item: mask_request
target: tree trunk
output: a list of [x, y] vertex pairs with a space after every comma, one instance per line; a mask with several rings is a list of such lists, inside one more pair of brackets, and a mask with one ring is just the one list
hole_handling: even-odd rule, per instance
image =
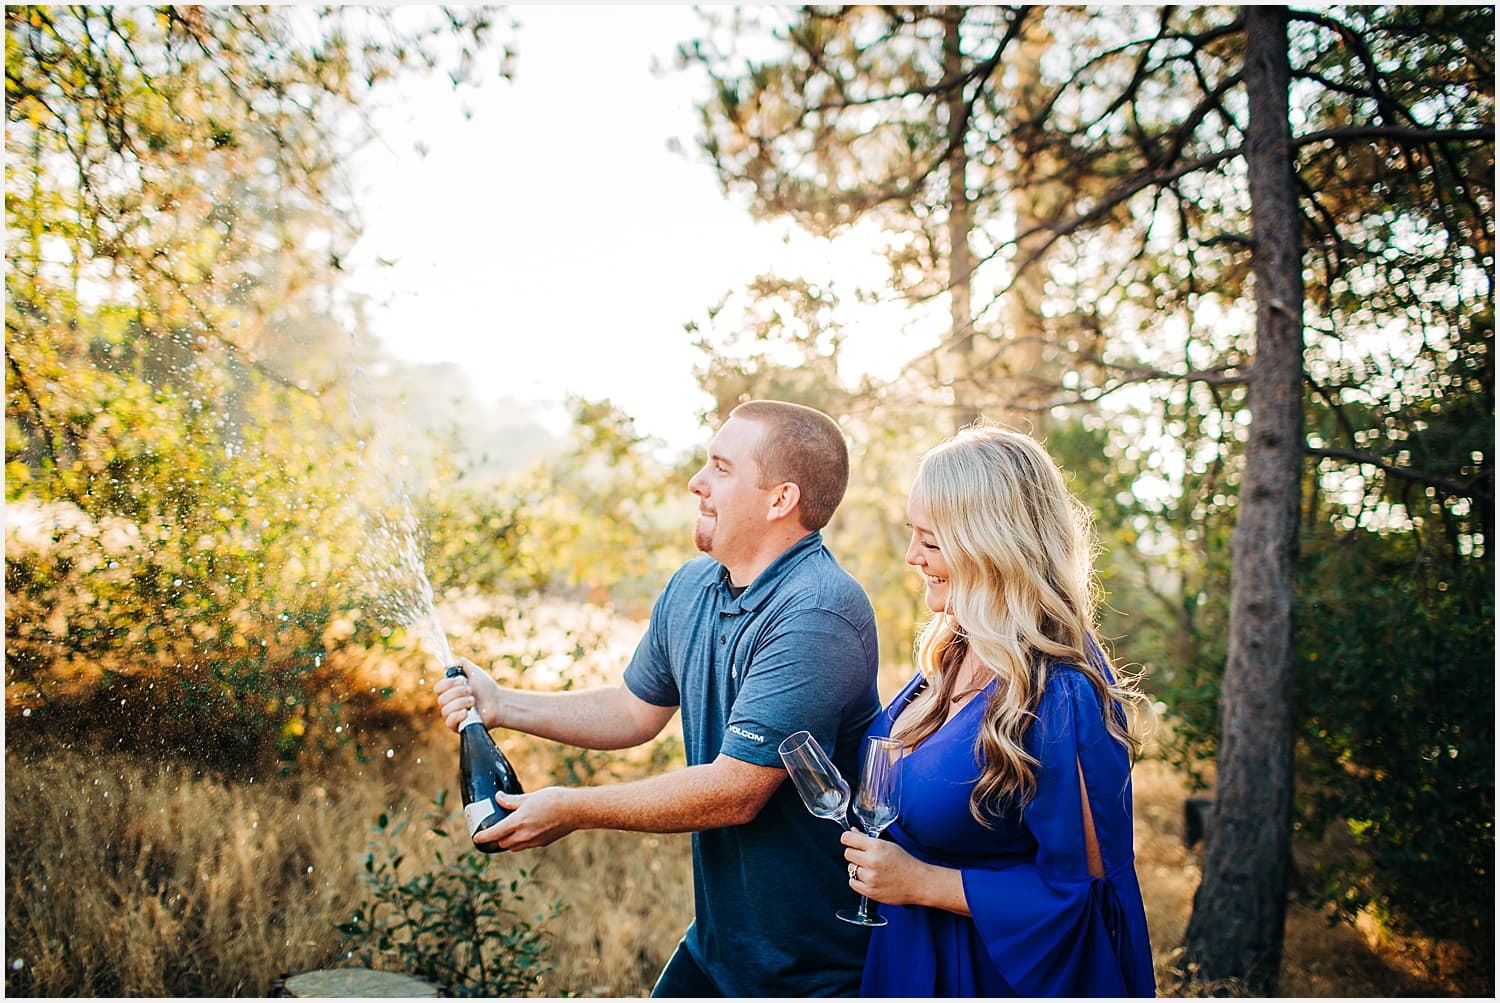
[[[976, 389], [971, 294], [972, 274], [975, 267], [969, 241], [972, 213], [967, 187], [967, 156], [964, 137], [967, 128], [966, 87], [954, 86], [947, 99], [947, 127], [952, 149], [948, 159], [948, 193], [949, 283], [951, 328], [947, 381], [952, 386], [955, 429], [976, 421], [980, 414], [976, 401]], [[961, 26], [964, 8], [950, 5], [944, 12], [945, 27], [943, 49], [945, 79], [954, 80], [962, 73]]]
[[[1002, 396], [1011, 406], [1001, 410], [1000, 419], [1044, 442], [1052, 424], [1046, 406], [1057, 394], [1060, 383], [1058, 368], [1045, 351], [1048, 333], [1043, 314], [1047, 274], [1043, 259], [1032, 261], [1049, 238], [1042, 224], [1062, 215], [1060, 191], [1069, 199], [1077, 196], [1073, 188], [1037, 179], [1046, 175], [1051, 164], [1037, 150], [1024, 150], [1011, 169], [1011, 205], [1018, 237], [1013, 260], [1031, 264], [1013, 277], [1005, 296], [1005, 326], [998, 339], [1002, 344]], [[1007, 58], [1005, 100], [1013, 108], [1024, 109], [1024, 120], [1033, 120], [1043, 114], [1042, 108], [1051, 95], [1050, 87], [1043, 83], [1041, 62], [1048, 49], [1057, 42], [1035, 16], [1012, 44]]]
[[1293, 686], [1294, 590], [1303, 431], [1303, 293], [1299, 215], [1294, 180], [1288, 107], [1289, 67], [1286, 8], [1246, 6], [1245, 76], [1249, 110], [1246, 152], [1252, 207], [1258, 345], [1248, 397], [1252, 417], [1233, 539], [1230, 632], [1221, 699], [1221, 734], [1214, 813], [1199, 886], [1183, 944], [1186, 973], [1201, 981], [1240, 980], [1252, 994], [1274, 994], [1282, 955], [1293, 785]]

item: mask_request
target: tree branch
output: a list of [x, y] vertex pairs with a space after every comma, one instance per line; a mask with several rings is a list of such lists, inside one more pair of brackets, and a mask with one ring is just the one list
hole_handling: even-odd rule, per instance
[[1310, 456], [1342, 460], [1361, 465], [1370, 465], [1402, 481], [1413, 484], [1431, 486], [1451, 495], [1493, 503], [1493, 491], [1484, 489], [1479, 476], [1468, 482], [1462, 482], [1434, 474], [1396, 465], [1375, 455], [1356, 450], [1337, 447], [1319, 447], [1305, 446], [1305, 453]]
[[1299, 148], [1331, 140], [1336, 141], [1354, 139], [1377, 138], [1394, 139], [1405, 143], [1494, 142], [1496, 133], [1492, 124], [1487, 128], [1459, 129], [1435, 129], [1416, 127], [1378, 126], [1350, 126], [1317, 131], [1293, 138], [1293, 146]]

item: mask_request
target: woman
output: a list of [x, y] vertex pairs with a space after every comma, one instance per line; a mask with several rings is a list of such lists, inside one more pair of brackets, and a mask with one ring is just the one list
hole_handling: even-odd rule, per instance
[[1094, 608], [1090, 521], [1045, 451], [1025, 435], [993, 427], [969, 427], [924, 455], [907, 506], [912, 535], [905, 559], [926, 577], [926, 605], [934, 613], [917, 642], [918, 672], [872, 725], [869, 734], [903, 740], [903, 806], [885, 841], [851, 831], [843, 836], [853, 889], [880, 903], [888, 925], [873, 929], [861, 990], [865, 996], [1150, 996], [1155, 988], [1147, 926], [1133, 861], [1130, 765], [1133, 748], [1122, 705], [1139, 697], [1116, 679], [1092, 632]]

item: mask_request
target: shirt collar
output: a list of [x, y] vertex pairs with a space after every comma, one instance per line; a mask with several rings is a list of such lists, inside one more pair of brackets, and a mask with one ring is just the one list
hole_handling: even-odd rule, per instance
[[718, 575], [710, 579], [705, 587], [719, 587], [728, 601], [724, 612], [732, 614], [745, 610], [752, 611], [760, 606], [774, 589], [779, 580], [811, 553], [822, 547], [821, 532], [814, 531], [801, 538], [775, 558], [750, 584], [737, 598], [732, 596], [728, 569], [721, 564]]

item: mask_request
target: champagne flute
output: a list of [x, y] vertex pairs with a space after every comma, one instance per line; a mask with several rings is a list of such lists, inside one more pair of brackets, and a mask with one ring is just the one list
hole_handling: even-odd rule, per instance
[[805, 730], [790, 734], [778, 747], [785, 766], [805, 805], [814, 816], [836, 820], [845, 830], [849, 828], [846, 816], [850, 795], [849, 786], [814, 737]]
[[[902, 743], [896, 739], [871, 736], [867, 739], [859, 789], [853, 808], [864, 832], [877, 840], [882, 831], [896, 819], [900, 811]], [[888, 922], [876, 913], [867, 896], [862, 896], [858, 911], [842, 910], [836, 914], [839, 919], [856, 925], [883, 926]]]

